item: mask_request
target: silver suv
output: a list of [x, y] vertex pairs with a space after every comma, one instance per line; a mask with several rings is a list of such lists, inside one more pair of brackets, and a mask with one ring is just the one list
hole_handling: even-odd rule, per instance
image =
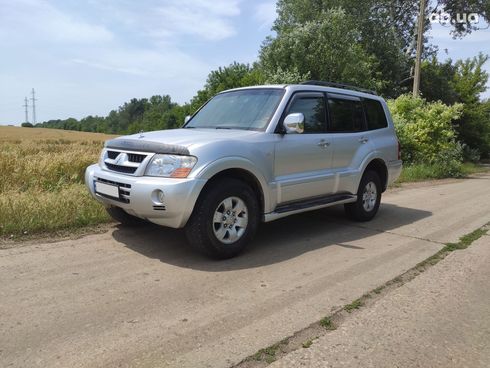
[[179, 129], [139, 133], [107, 141], [97, 164], [88, 167], [85, 176], [86, 184], [94, 198], [101, 202], [114, 219], [126, 225], [134, 225], [146, 221], [173, 228], [185, 228], [188, 241], [202, 252], [217, 258], [229, 258], [239, 253], [253, 237], [260, 222], [268, 222], [290, 215], [344, 203], [347, 216], [358, 221], [369, 221], [378, 212], [382, 192], [400, 175], [402, 166], [399, 145], [388, 108], [384, 100], [372, 92], [349, 86], [313, 81], [295, 85], [277, 85], [240, 88], [221, 92], [206, 103]]

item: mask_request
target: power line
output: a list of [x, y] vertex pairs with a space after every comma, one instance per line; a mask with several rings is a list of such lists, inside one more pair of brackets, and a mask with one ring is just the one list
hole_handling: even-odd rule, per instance
[[37, 124], [36, 123], [36, 109], [35, 102], [37, 99], [35, 97], [35, 91], [33, 87], [32, 90], [32, 95], [31, 99], [32, 103], [33, 125]]
[[25, 109], [25, 122], [27, 123], [29, 122], [28, 117], [28, 107], [29, 107], [28, 103], [28, 99], [26, 96], [24, 100], [24, 104], [23, 106]]

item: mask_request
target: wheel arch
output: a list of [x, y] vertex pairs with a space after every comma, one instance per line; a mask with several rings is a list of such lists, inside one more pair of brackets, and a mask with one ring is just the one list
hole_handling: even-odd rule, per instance
[[380, 178], [382, 185], [382, 192], [386, 191], [387, 187], [388, 179], [388, 169], [386, 164], [384, 160], [380, 158], [375, 158], [370, 161], [366, 166], [363, 172], [363, 174], [369, 170], [375, 171], [378, 175]]
[[269, 205], [268, 187], [267, 182], [262, 174], [253, 163], [243, 158], [237, 158], [224, 162], [221, 160], [216, 161], [212, 164], [205, 168], [199, 173], [199, 177], [207, 180], [206, 183], [199, 193], [198, 200], [199, 200], [209, 187], [221, 179], [226, 178], [232, 178], [243, 181], [249, 185], [256, 194], [261, 213], [265, 212]]

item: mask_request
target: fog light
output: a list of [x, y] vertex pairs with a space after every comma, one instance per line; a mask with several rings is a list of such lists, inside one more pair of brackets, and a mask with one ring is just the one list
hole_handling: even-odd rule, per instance
[[163, 191], [159, 189], [155, 190], [154, 190], [152, 194], [152, 201], [156, 204], [163, 204], [165, 199], [165, 196]]

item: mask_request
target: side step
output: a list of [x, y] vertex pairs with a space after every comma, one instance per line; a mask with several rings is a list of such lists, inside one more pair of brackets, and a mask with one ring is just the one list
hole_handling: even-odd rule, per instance
[[327, 207], [339, 204], [350, 203], [357, 201], [357, 195], [347, 194], [344, 193], [321, 197], [317, 197], [304, 200], [296, 201], [283, 204], [276, 207], [275, 211], [264, 215], [264, 222], [268, 222], [271, 221], [294, 214], [313, 210]]

